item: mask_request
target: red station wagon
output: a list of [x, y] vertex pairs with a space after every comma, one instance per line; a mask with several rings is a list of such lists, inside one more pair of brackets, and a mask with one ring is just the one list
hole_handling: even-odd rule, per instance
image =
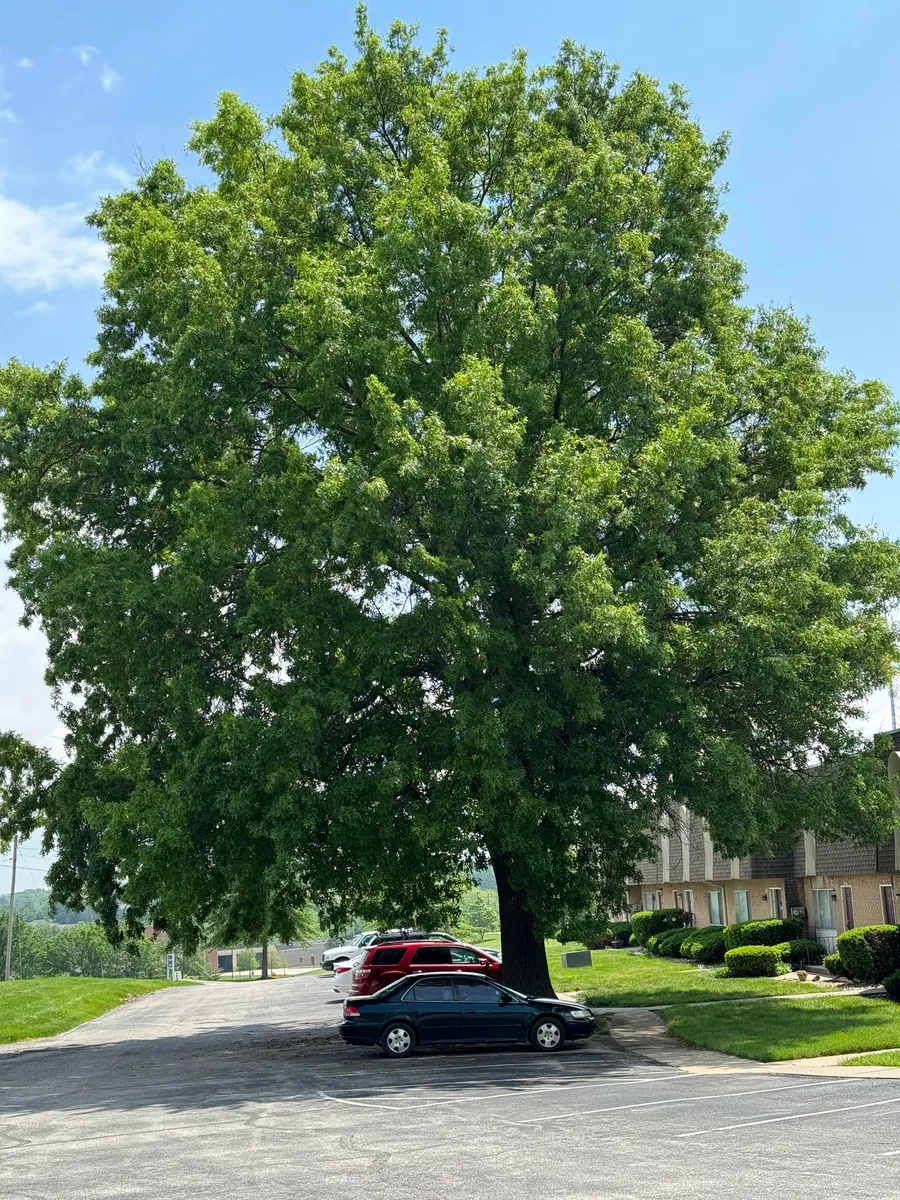
[[368, 949], [360, 966], [354, 970], [350, 996], [370, 995], [398, 979], [422, 973], [455, 971], [472, 974], [502, 982], [502, 967], [499, 960], [469, 945], [425, 943], [419, 942], [375, 945]]

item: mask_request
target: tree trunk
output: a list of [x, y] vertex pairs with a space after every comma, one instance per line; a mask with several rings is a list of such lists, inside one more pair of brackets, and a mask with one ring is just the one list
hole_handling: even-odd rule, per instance
[[528, 995], [555, 997], [550, 978], [543, 938], [534, 913], [525, 906], [523, 895], [512, 887], [510, 872], [510, 859], [504, 855], [492, 855], [492, 863], [497, 883], [503, 969], [503, 983]]
[[269, 978], [268, 971], [268, 943], [267, 939], [262, 939], [261, 960], [261, 973], [260, 977], [263, 981]]

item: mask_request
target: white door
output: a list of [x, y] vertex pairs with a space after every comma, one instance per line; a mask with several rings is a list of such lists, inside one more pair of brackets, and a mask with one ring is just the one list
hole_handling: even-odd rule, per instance
[[813, 889], [813, 918], [815, 938], [823, 942], [830, 951], [833, 946], [837, 936], [836, 921], [836, 908], [834, 894], [831, 889]]

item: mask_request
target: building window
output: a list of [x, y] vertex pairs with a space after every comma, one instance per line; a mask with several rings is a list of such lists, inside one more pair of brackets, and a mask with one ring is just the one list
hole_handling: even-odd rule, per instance
[[853, 929], [855, 925], [853, 907], [852, 886], [842, 886], [841, 891], [845, 930]]
[[646, 909], [653, 911], [659, 910], [661, 906], [660, 892], [647, 893], [645, 899]]
[[725, 925], [725, 913], [724, 896], [722, 891], [711, 891], [708, 895], [709, 917], [711, 925]]
[[781, 888], [776, 887], [767, 889], [770, 912], [771, 917], [779, 919], [784, 918], [784, 907], [783, 892]]
[[683, 910], [691, 915], [692, 921], [695, 912], [694, 905], [694, 894], [692, 890], [684, 890], [682, 897], [682, 904]]
[[893, 890], [891, 885], [882, 885], [880, 888], [884, 921], [887, 924], [896, 924], [894, 898]]
[[744, 922], [751, 920], [750, 893], [746, 890], [735, 890], [734, 895], [734, 917], [736, 922]]

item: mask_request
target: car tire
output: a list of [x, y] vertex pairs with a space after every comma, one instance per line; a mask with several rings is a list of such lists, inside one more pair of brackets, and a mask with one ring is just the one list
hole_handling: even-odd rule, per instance
[[566, 1040], [566, 1034], [565, 1027], [559, 1019], [548, 1015], [535, 1021], [529, 1035], [529, 1040], [535, 1049], [542, 1052], [554, 1052], [562, 1049]]
[[404, 1058], [410, 1056], [415, 1048], [415, 1036], [413, 1030], [407, 1023], [400, 1021], [393, 1021], [382, 1032], [380, 1043], [383, 1053], [390, 1058]]

